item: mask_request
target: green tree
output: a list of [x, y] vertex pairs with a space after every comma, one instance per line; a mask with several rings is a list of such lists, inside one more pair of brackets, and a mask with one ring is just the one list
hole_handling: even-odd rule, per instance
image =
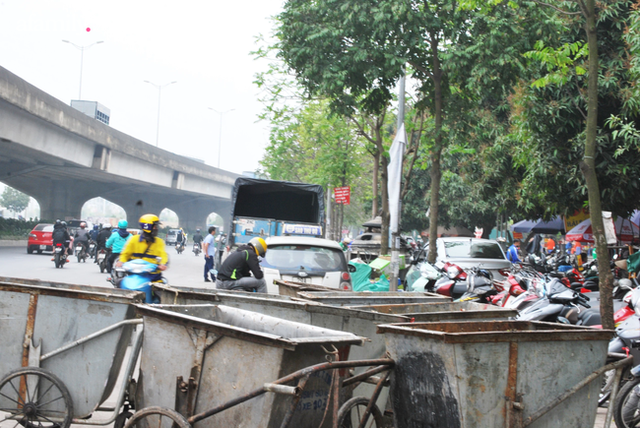
[[0, 202], [4, 207], [16, 214], [25, 210], [29, 203], [30, 197], [27, 195], [17, 190], [7, 186], [2, 194]]

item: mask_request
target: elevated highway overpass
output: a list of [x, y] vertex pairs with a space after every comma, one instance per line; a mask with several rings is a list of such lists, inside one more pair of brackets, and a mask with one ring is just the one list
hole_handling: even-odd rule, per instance
[[207, 216], [213, 212], [222, 216], [228, 224], [231, 190], [237, 175], [161, 149], [120, 132], [78, 111], [23, 80], [0, 66], [0, 181], [33, 197], [40, 205], [42, 219], [79, 218], [81, 209], [85, 202], [96, 197], [101, 197], [119, 205], [125, 210], [129, 223], [135, 224], [140, 215], [147, 213], [159, 214], [162, 209], [169, 208], [178, 214], [181, 227], [191, 228], [204, 227]]

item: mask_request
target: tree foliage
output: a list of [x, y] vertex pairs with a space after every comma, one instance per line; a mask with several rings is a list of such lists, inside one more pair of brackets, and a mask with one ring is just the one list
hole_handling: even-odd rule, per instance
[[17, 190], [7, 186], [3, 192], [0, 200], [0, 204], [12, 212], [17, 213], [24, 211], [27, 207], [30, 199], [29, 196]]

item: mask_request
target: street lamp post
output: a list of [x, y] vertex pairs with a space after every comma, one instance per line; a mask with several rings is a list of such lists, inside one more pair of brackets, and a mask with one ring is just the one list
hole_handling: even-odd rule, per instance
[[218, 114], [220, 118], [219, 122], [219, 139], [218, 156], [218, 160], [217, 167], [220, 168], [221, 150], [221, 146], [222, 126], [222, 116], [225, 114], [235, 110], [236, 109], [232, 109], [221, 112], [209, 107], [209, 109], [213, 111]]
[[84, 50], [89, 48], [97, 44], [100, 44], [104, 42], [102, 41], [98, 41], [93, 43], [89, 45], [83, 46], [76, 45], [76, 44], [67, 40], [62, 40], [62, 42], [70, 44], [75, 47], [81, 51], [80, 71], [80, 75], [79, 94], [78, 99], [80, 100], [82, 99], [81, 94], [82, 86], [83, 64], [83, 60]]
[[163, 85], [158, 85], [154, 83], [147, 80], [143, 81], [152, 85], [158, 89], [158, 103], [157, 120], [156, 141], [156, 147], [158, 147], [159, 139], [159, 132], [160, 114], [161, 98], [161, 94], [162, 88], [170, 85], [173, 84], [177, 83], [177, 81], [173, 81], [165, 84]]

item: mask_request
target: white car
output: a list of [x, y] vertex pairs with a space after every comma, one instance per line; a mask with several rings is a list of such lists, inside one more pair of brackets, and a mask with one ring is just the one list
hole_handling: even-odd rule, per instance
[[[502, 248], [498, 242], [494, 240], [465, 237], [443, 237], [436, 240], [437, 253], [436, 262], [450, 262], [460, 267], [464, 270], [473, 267], [481, 267], [492, 272], [493, 279], [501, 281], [508, 277], [512, 264], [507, 258]], [[424, 259], [428, 258], [428, 242], [425, 247]]]
[[270, 237], [266, 240], [268, 248], [266, 254], [261, 263], [269, 293], [279, 294], [278, 286], [273, 284], [274, 279], [318, 285], [349, 291], [353, 289], [347, 261], [344, 253], [338, 243], [327, 239], [320, 238], [293, 236], [279, 236], [277, 237]]

